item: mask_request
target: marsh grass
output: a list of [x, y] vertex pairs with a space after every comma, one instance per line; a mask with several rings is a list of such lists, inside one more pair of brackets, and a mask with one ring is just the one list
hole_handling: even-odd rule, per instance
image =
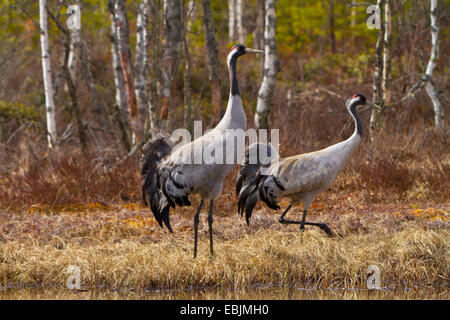
[[176, 233], [171, 235], [158, 227], [145, 209], [140, 207], [118, 206], [106, 211], [50, 214], [46, 213], [22, 213], [16, 221], [5, 222], [18, 214], [2, 214], [1, 222], [3, 239], [0, 243], [0, 284], [65, 284], [68, 277], [67, 268], [70, 264], [80, 267], [82, 284], [95, 287], [104, 286], [123, 288], [167, 289], [204, 288], [243, 288], [259, 285], [279, 284], [309, 288], [365, 288], [367, 267], [373, 264], [380, 266], [383, 286], [402, 288], [418, 286], [435, 286], [440, 287], [448, 285], [450, 233], [448, 229], [449, 210], [442, 208], [414, 209], [396, 208], [380, 213], [371, 208], [363, 208], [361, 213], [340, 213], [341, 208], [327, 215], [316, 212], [311, 215], [310, 221], [327, 221], [337, 234], [334, 238], [327, 238], [320, 230], [309, 229], [302, 235], [296, 227], [286, 227], [276, 223], [276, 217], [264, 209], [257, 211], [250, 227], [246, 227], [243, 221], [236, 216], [217, 218], [215, 224], [215, 256], [212, 260], [208, 255], [207, 224], [203, 221], [200, 226], [199, 258], [192, 259], [192, 237], [191, 216], [176, 215], [173, 226]]

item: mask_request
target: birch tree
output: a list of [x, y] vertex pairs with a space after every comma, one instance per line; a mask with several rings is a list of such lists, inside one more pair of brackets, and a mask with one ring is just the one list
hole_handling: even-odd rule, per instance
[[[382, 98], [381, 78], [383, 70], [383, 60], [382, 53], [383, 49], [384, 33], [384, 24], [380, 20], [380, 27], [376, 44], [375, 51], [375, 62], [373, 80], [373, 97], [372, 99], [375, 105], [380, 105]], [[376, 128], [378, 124], [380, 115], [380, 110], [377, 108], [372, 108], [370, 119], [370, 125], [369, 130], [371, 139], [373, 140]], [[382, 11], [384, 3], [384, 0], [377, 0], [377, 7], [379, 11], [380, 15], [379, 19], [382, 19]]]
[[214, 21], [212, 15], [212, 11], [210, 5], [210, 0], [202, 0], [203, 14], [203, 21], [205, 30], [207, 51], [208, 51], [208, 72], [211, 89], [211, 96], [213, 108], [213, 113], [216, 119], [221, 118], [223, 110], [221, 102], [222, 98], [220, 88], [220, 82], [218, 52], [216, 40], [215, 35], [215, 28]]
[[[151, 36], [153, 44], [152, 46], [153, 52], [152, 71], [153, 75], [152, 80], [150, 84], [150, 99], [149, 110], [148, 114], [153, 119], [147, 118], [147, 120], [155, 125], [151, 128], [154, 129], [160, 126], [159, 117], [156, 112], [156, 108], [159, 104], [158, 102], [159, 98], [158, 91], [158, 82], [160, 78], [160, 65], [159, 61], [160, 43], [160, 10], [161, 4], [160, 0], [151, 0], [150, 4], [151, 6], [151, 24], [152, 36]], [[146, 128], [146, 133], [149, 132], [149, 124]], [[156, 132], [153, 129], [152, 134]]]
[[[192, 25], [191, 16], [195, 9], [195, 0], [189, 0], [188, 5], [187, 12], [183, 14], [184, 18], [185, 30], [183, 33], [183, 44], [185, 56], [185, 68], [183, 76], [184, 84], [183, 88], [184, 90], [184, 103], [185, 107], [184, 114], [184, 125], [188, 130], [192, 132], [192, 87], [191, 82], [192, 66], [190, 54], [189, 50], [189, 46], [188, 33], [190, 32]], [[184, 6], [182, 6], [182, 7], [184, 11]]]
[[[68, 60], [68, 65], [71, 77], [71, 78], [76, 86], [76, 80], [80, 74], [81, 64], [81, 29], [75, 28], [71, 30], [70, 43], [70, 50]], [[81, 14], [81, 4], [79, 0], [75, 1], [75, 2], [78, 7], [79, 12], [78, 14]], [[75, 14], [77, 12], [73, 11], [68, 14]]]
[[111, 24], [111, 33], [110, 37], [111, 43], [111, 49], [113, 72], [115, 87], [116, 117], [121, 134], [121, 139], [125, 149], [129, 151], [131, 149], [130, 144], [127, 127], [128, 127], [129, 119], [127, 108], [127, 94], [125, 88], [125, 81], [119, 56], [118, 29], [115, 20], [114, 8], [115, 2], [114, 0], [108, 0], [108, 6], [110, 14]]
[[63, 41], [64, 47], [63, 59], [61, 61], [61, 69], [63, 73], [70, 96], [72, 104], [72, 110], [77, 126], [79, 139], [83, 155], [87, 156], [88, 149], [87, 145], [84, 122], [83, 122], [80, 108], [77, 91], [74, 79], [72, 78], [69, 66], [69, 58], [71, 50], [71, 45], [72, 41], [71, 38], [72, 34], [47, 8], [47, 13], [55, 23], [59, 30], [63, 33], [64, 39]]
[[241, 0], [236, 0], [236, 17], [235, 15], [237, 32], [239, 42], [243, 44], [246, 42], [246, 35], [245, 30], [243, 24], [244, 9], [244, 5], [245, 1]]
[[130, 120], [130, 127], [133, 134], [132, 139], [133, 144], [140, 142], [143, 135], [143, 128], [139, 118], [139, 115], [137, 107], [137, 100], [135, 91], [133, 75], [131, 69], [131, 57], [129, 37], [129, 26], [127, 16], [127, 12], [124, 0], [115, 0], [113, 13], [117, 31], [118, 48], [120, 63], [122, 67], [123, 76], [126, 92], [128, 109]]
[[139, 115], [140, 125], [143, 126], [148, 114], [148, 121], [151, 131], [155, 126], [153, 114], [153, 107], [149, 98], [148, 97], [147, 90], [149, 71], [149, 58], [148, 56], [150, 39], [149, 38], [148, 26], [150, 13], [150, 0], [143, 0], [140, 4], [137, 19], [136, 50], [136, 55], [135, 70], [136, 74], [135, 81], [135, 89], [137, 100], [137, 104]]
[[232, 41], [239, 41], [240, 43], [244, 43], [246, 38], [245, 31], [243, 25], [243, 7], [244, 1], [240, 0], [228, 0], [229, 10], [229, 15], [228, 17], [229, 21], [228, 26], [229, 24], [229, 39]]
[[40, 36], [42, 60], [43, 76], [44, 87], [45, 95], [46, 111], [47, 131], [48, 147], [53, 149], [56, 145], [57, 138], [56, 125], [56, 117], [54, 99], [54, 93], [51, 72], [51, 63], [49, 47], [48, 22], [46, 6], [47, 6], [47, 0], [39, 0], [40, 29]]
[[391, 101], [391, 91], [389, 87], [390, 76], [391, 68], [391, 57], [392, 35], [392, 13], [391, 15], [392, 8], [391, 4], [392, 0], [385, 0], [384, 9], [384, 29], [383, 58], [382, 81], [381, 85], [382, 95], [382, 105], [389, 105]]
[[265, 0], [265, 29], [264, 36], [265, 44], [264, 49], [265, 53], [264, 68], [264, 76], [258, 95], [256, 112], [255, 117], [255, 124], [257, 128], [268, 128], [268, 118], [271, 107], [271, 102], [276, 84], [276, 76], [280, 68], [275, 37], [276, 33], [276, 9], [274, 0]]
[[229, 39], [231, 41], [235, 41], [236, 39], [236, 31], [237, 33], [236, 26], [237, 4], [237, 0], [228, 0], [228, 19]]
[[439, 92], [434, 83], [432, 78], [435, 67], [436, 69], [437, 62], [439, 55], [439, 35], [440, 31], [439, 18], [439, 13], [438, 0], [430, 0], [431, 43], [431, 52], [429, 60], [427, 66], [425, 74], [426, 83], [425, 88], [428, 95], [432, 101], [435, 121], [435, 127], [440, 130], [444, 129], [443, 128], [443, 108], [441, 103], [440, 98]]
[[162, 67], [162, 92], [161, 111], [160, 118], [166, 120], [168, 119], [169, 111], [169, 106], [171, 101], [173, 80], [177, 71], [181, 52], [181, 47], [183, 39], [183, 28], [181, 16], [181, 0], [164, 0], [164, 7], [165, 23], [164, 30], [165, 42], [163, 48]]

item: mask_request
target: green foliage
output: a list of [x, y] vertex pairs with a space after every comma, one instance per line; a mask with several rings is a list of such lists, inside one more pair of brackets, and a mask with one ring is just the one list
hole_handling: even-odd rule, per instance
[[41, 120], [43, 114], [33, 106], [26, 105], [22, 103], [18, 102], [9, 102], [0, 100], [0, 117], [4, 118], [7, 120], [15, 119], [20, 121], [24, 121], [23, 120], [36, 122]]

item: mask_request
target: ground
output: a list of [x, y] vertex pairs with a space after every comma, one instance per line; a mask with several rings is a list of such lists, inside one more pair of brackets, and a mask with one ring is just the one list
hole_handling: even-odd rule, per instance
[[[79, 267], [82, 288], [107, 288], [111, 290], [171, 290], [233, 288], [251, 288], [266, 286], [314, 289], [327, 288], [366, 288], [367, 270], [369, 265], [379, 265], [383, 288], [434, 288], [448, 298], [450, 232], [448, 227], [450, 203], [432, 204], [373, 203], [359, 205], [358, 195], [344, 192], [317, 198], [307, 217], [309, 221], [326, 222], [335, 234], [330, 238], [321, 230], [308, 226], [303, 235], [295, 225], [282, 225], [278, 223], [279, 214], [262, 205], [257, 208], [248, 227], [244, 218], [235, 213], [234, 195], [229, 192], [224, 194], [216, 209], [214, 224], [215, 257], [211, 259], [209, 255], [209, 243], [206, 208], [201, 216], [199, 239], [199, 257], [193, 260], [193, 221], [194, 207], [178, 208], [171, 215], [173, 234], [158, 226], [149, 210], [139, 202], [107, 205], [98, 203], [54, 206], [35, 205], [13, 210], [1, 210], [0, 215], [0, 283], [3, 289], [10, 288], [65, 286], [68, 277], [67, 268], [71, 265]], [[297, 207], [288, 215], [300, 219], [302, 207]], [[281, 208], [285, 207], [288, 202], [282, 201]], [[193, 205], [198, 204], [198, 199], [193, 199]]]

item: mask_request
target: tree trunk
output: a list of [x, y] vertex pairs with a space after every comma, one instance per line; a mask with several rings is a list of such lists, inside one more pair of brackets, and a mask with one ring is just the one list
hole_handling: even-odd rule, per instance
[[425, 77], [427, 82], [425, 87], [427, 93], [432, 101], [434, 114], [435, 114], [435, 127], [440, 130], [444, 129], [443, 128], [443, 107], [440, 98], [439, 91], [435, 86], [432, 78], [434, 70], [436, 66], [439, 55], [439, 35], [440, 31], [439, 18], [439, 9], [437, 0], [430, 0], [430, 11], [431, 33], [431, 52], [430, 56], [425, 73]]
[[391, 56], [392, 34], [392, 19], [391, 12], [392, 8], [391, 3], [392, 0], [385, 0], [385, 7], [384, 36], [383, 59], [383, 72], [381, 88], [382, 88], [382, 97], [383, 95], [382, 104], [385, 105], [389, 105], [391, 100], [391, 94], [389, 86], [391, 67]]
[[150, 0], [142, 0], [141, 5], [140, 3], [137, 19], [136, 52], [135, 73], [136, 71], [135, 88], [137, 100], [137, 105], [139, 114], [140, 126], [143, 127], [148, 114], [150, 130], [154, 128], [153, 116], [147, 113], [153, 109], [150, 105], [151, 101], [149, 100], [147, 92], [149, 73], [149, 59], [148, 55], [149, 49], [149, 37], [148, 26], [150, 11]]
[[355, 9], [356, 0], [351, 0], [351, 22], [350, 24], [353, 29], [356, 25], [356, 7]]
[[240, 43], [245, 44], [246, 42], [246, 37], [245, 30], [243, 26], [244, 5], [245, 2], [242, 0], [236, 0], [236, 27], [237, 31], [238, 39]]
[[137, 101], [133, 77], [131, 69], [131, 57], [129, 37], [129, 26], [127, 16], [127, 11], [125, 5], [125, 0], [116, 0], [114, 7], [114, 18], [117, 29], [119, 57], [122, 69], [127, 98], [128, 109], [130, 120], [130, 125], [132, 133], [132, 143], [135, 144], [141, 141], [143, 136], [143, 127], [140, 121], [137, 105]]
[[221, 118], [223, 114], [223, 109], [221, 103], [220, 79], [219, 68], [218, 52], [215, 35], [215, 28], [214, 21], [212, 17], [212, 12], [210, 6], [210, 0], [202, 0], [203, 12], [203, 19], [205, 30], [207, 50], [208, 50], [208, 64], [209, 78], [211, 89], [211, 96], [214, 116], [217, 120]]
[[82, 120], [81, 112], [78, 100], [78, 96], [76, 87], [74, 81], [71, 76], [71, 72], [69, 66], [69, 60], [71, 49], [71, 45], [72, 41], [71, 37], [73, 33], [69, 32], [69, 30], [61, 24], [57, 18], [46, 8], [48, 16], [50, 16], [64, 36], [64, 53], [63, 58], [61, 61], [61, 69], [64, 76], [69, 93], [71, 98], [72, 104], [72, 110], [76, 121], [80, 143], [82, 150], [83, 155], [86, 157], [88, 152], [86, 137], [84, 129], [84, 124]]
[[268, 128], [268, 118], [271, 107], [271, 102], [276, 84], [276, 76], [280, 68], [279, 63], [276, 42], [275, 36], [276, 34], [276, 9], [274, 0], [265, 0], [265, 10], [266, 14], [265, 19], [265, 30], [264, 34], [265, 44], [265, 49], [264, 76], [258, 95], [257, 105], [255, 117], [255, 124], [257, 128]]
[[264, 11], [264, 0], [258, 0], [257, 3], [257, 10], [256, 25], [254, 33], [254, 45], [256, 49], [263, 50], [264, 46], [264, 16], [265, 18]]
[[64, 71], [66, 81], [70, 97], [71, 97], [73, 114], [77, 125], [78, 135], [83, 155], [86, 156], [88, 151], [85, 131], [85, 127], [82, 119], [80, 107], [78, 102], [78, 98], [76, 86], [73, 77], [72, 79], [71, 71], [69, 65], [69, 59], [71, 50], [70, 45], [73, 41], [69, 38], [65, 40], [65, 46], [63, 63], [62, 68]]
[[[70, 45], [70, 50], [68, 60], [68, 65], [71, 77], [74, 82], [75, 87], [80, 73], [81, 63], [81, 30], [76, 28], [77, 29], [71, 30]], [[80, 15], [81, 13], [81, 4], [79, 0], [75, 3], [80, 9]]]
[[115, 96], [116, 104], [115, 108], [116, 110], [116, 119], [118, 123], [121, 134], [121, 139], [124, 146], [127, 151], [131, 150], [129, 135], [127, 128], [128, 127], [129, 119], [127, 108], [127, 94], [125, 88], [125, 81], [119, 56], [118, 33], [117, 27], [115, 21], [114, 10], [115, 0], [108, 0], [108, 7], [110, 12], [111, 24], [111, 48], [113, 71], [114, 80], [116, 92]]
[[150, 2], [151, 6], [151, 15], [152, 17], [151, 22], [153, 49], [153, 57], [152, 70], [153, 76], [152, 81], [150, 85], [150, 100], [148, 114], [149, 116], [146, 120], [147, 125], [145, 130], [146, 134], [150, 132], [153, 137], [156, 132], [156, 128], [160, 127], [159, 118], [155, 107], [159, 105], [158, 100], [159, 100], [158, 89], [158, 82], [160, 79], [160, 65], [159, 61], [160, 39], [160, 0], [153, 0]]
[[172, 86], [178, 66], [181, 52], [181, 47], [183, 39], [183, 28], [181, 14], [181, 0], [164, 0], [165, 27], [164, 30], [165, 41], [163, 49], [162, 88], [161, 115], [161, 119], [167, 120], [169, 113], [169, 105], [171, 105], [172, 95]]
[[47, 12], [46, 10], [47, 0], [40, 0], [39, 3], [40, 25], [41, 32], [40, 36], [42, 60], [43, 76], [46, 106], [47, 131], [48, 145], [49, 148], [55, 148], [57, 139], [56, 122], [56, 116], [53, 93], [54, 95], [51, 73], [51, 62], [49, 48], [48, 27]]
[[[183, 76], [184, 84], [183, 88], [184, 92], [184, 127], [188, 129], [192, 133], [192, 102], [191, 67], [191, 60], [189, 51], [189, 47], [188, 34], [191, 29], [191, 16], [195, 9], [195, 0], [189, 0], [188, 5], [187, 12], [183, 13], [186, 29], [183, 35], [183, 44], [185, 56], [185, 68]], [[184, 6], [181, 7], [184, 9]]]
[[237, 9], [237, 0], [228, 0], [229, 10], [228, 20], [229, 34], [229, 40], [233, 42], [236, 41], [237, 29], [236, 21]]
[[329, 22], [329, 31], [330, 43], [331, 51], [333, 54], [336, 53], [336, 49], [335, 32], [335, 21], [334, 4], [334, 0], [330, 0], [329, 3], [329, 16], [328, 14]]
[[[382, 98], [381, 78], [383, 70], [383, 59], [382, 55], [384, 34], [384, 26], [381, 20], [380, 27], [378, 38], [376, 43], [375, 52], [375, 64], [373, 80], [373, 101], [376, 105], [380, 105]], [[371, 139], [373, 140], [376, 129], [378, 124], [379, 124], [380, 110], [376, 108], [372, 108], [370, 119], [370, 126], [369, 130]], [[384, 3], [384, 0], [377, 0], [377, 5], [379, 9], [380, 14], [382, 17], [382, 11]]]

